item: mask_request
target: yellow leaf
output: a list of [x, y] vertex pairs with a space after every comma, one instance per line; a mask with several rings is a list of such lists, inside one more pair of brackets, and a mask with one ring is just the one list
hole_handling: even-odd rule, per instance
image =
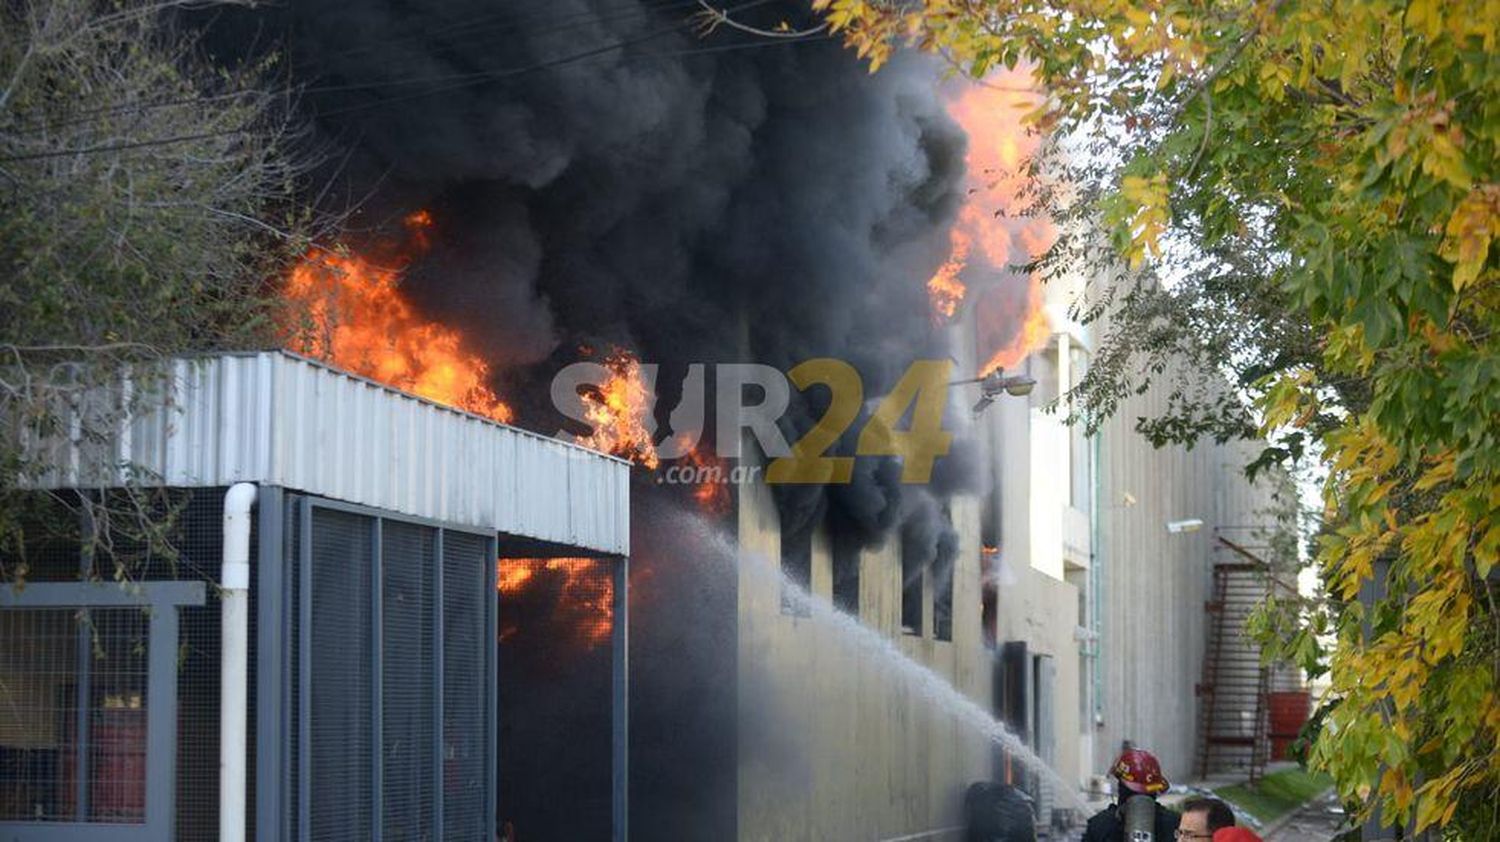
[[1407, 28], [1422, 35], [1429, 41], [1436, 39], [1441, 33], [1443, 17], [1435, 0], [1412, 0], [1407, 9], [1405, 23]]
[[1415, 485], [1416, 490], [1427, 490], [1451, 479], [1456, 471], [1456, 460], [1454, 451], [1448, 450], [1422, 475]]
[[1445, 227], [1445, 236], [1440, 248], [1440, 254], [1446, 260], [1455, 264], [1453, 272], [1453, 287], [1459, 292], [1476, 279], [1486, 260], [1497, 222], [1500, 218], [1500, 185], [1487, 184], [1470, 191], [1454, 210]]
[[1169, 215], [1167, 210], [1168, 188], [1165, 174], [1158, 173], [1150, 178], [1135, 176], [1125, 176], [1122, 180], [1120, 191], [1123, 198], [1132, 206], [1127, 220], [1130, 242], [1126, 255], [1132, 269], [1138, 268], [1148, 250], [1154, 256], [1160, 254], [1160, 237], [1166, 231]]
[[1470, 189], [1472, 180], [1464, 161], [1462, 153], [1458, 146], [1448, 134], [1439, 132], [1431, 135], [1427, 151], [1422, 162], [1422, 168], [1425, 173], [1441, 179], [1461, 189]]

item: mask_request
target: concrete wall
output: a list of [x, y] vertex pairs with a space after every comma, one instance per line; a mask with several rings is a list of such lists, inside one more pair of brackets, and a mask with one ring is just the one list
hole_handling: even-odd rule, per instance
[[991, 405], [975, 420], [986, 456], [990, 488], [986, 505], [993, 507], [990, 535], [998, 549], [992, 574], [997, 593], [995, 639], [998, 644], [1025, 642], [1029, 654], [1051, 657], [1055, 670], [1051, 758], [1053, 768], [1063, 780], [1082, 786], [1092, 763], [1092, 735], [1085, 726], [1085, 688], [1079, 631], [1086, 624], [1087, 570], [1092, 539], [1090, 516], [1071, 505], [1070, 429], [1063, 423], [1066, 413], [1052, 412], [1045, 405], [1066, 390], [1066, 353], [1056, 354], [1060, 338], [1054, 335], [1040, 352], [1046, 359], [1030, 359], [1018, 367], [1040, 381], [1030, 397], [1004, 396]]
[[[1069, 304], [1087, 292], [1081, 276], [1050, 281], [1044, 295], [1054, 334], [1010, 373], [1025, 372], [1038, 381], [1030, 398], [1001, 397], [975, 418], [992, 493], [983, 500], [991, 515], [984, 539], [998, 548], [994, 578], [997, 583], [996, 642], [1024, 642], [1031, 653], [1050, 655], [1056, 667], [1053, 766], [1064, 780], [1083, 783], [1105, 772], [1124, 739], [1153, 750], [1173, 778], [1190, 776], [1195, 758], [1198, 708], [1195, 687], [1200, 678], [1205, 631], [1204, 603], [1210, 586], [1216, 529], [1233, 539], [1250, 537], [1245, 527], [1268, 525], [1272, 482], [1249, 483], [1242, 474], [1260, 445], [1242, 442], [1156, 449], [1133, 429], [1138, 418], [1159, 416], [1168, 409], [1166, 389], [1154, 388], [1125, 401], [1090, 444], [1065, 425], [1067, 391], [1081, 376], [1099, 325], [1079, 325], [1069, 319]], [[1167, 521], [1202, 519], [1198, 532], [1169, 534]], [[959, 342], [959, 369], [972, 372], [976, 358]], [[972, 345], [977, 335], [972, 319], [957, 331]], [[1080, 478], [1092, 481], [1092, 494], [1080, 495]], [[1212, 390], [1217, 374], [1206, 373], [1202, 381]], [[1094, 453], [1092, 478], [1085, 463]]]
[[[741, 487], [739, 522], [741, 569], [739, 581], [739, 840], [882, 839], [960, 825], [962, 793], [970, 782], [989, 778], [990, 754], [985, 742], [933, 707], [917, 687], [892, 678], [874, 654], [853, 648], [827, 620], [782, 613], [779, 577], [780, 531], [769, 489], [759, 484]], [[973, 499], [955, 501], [951, 512], [962, 543], [955, 565], [953, 641], [933, 640], [930, 586], [922, 636], [903, 635], [900, 630], [901, 576], [897, 538], [862, 553], [860, 584], [861, 621], [895, 642], [902, 652], [938, 672], [988, 709], [989, 663], [980, 638], [978, 507]], [[831, 558], [827, 533], [820, 529], [813, 538], [812, 590], [826, 599], [831, 589]]]
[[[1194, 764], [1198, 711], [1194, 687], [1200, 675], [1214, 529], [1262, 524], [1270, 507], [1270, 483], [1252, 487], [1241, 474], [1257, 447], [1248, 443], [1156, 450], [1133, 430], [1136, 418], [1164, 412], [1166, 396], [1156, 389], [1128, 400], [1100, 432], [1087, 512], [1077, 498], [1076, 461], [1089, 452], [1045, 405], [1069, 387], [1069, 345], [1088, 348], [1089, 333], [1055, 314], [1051, 358], [1030, 360], [1027, 370], [1052, 382], [1030, 398], [1001, 397], [975, 419], [971, 411], [978, 389], [953, 389], [950, 425], [976, 434], [983, 490], [953, 499], [952, 514], [962, 542], [956, 559], [953, 642], [933, 640], [930, 586], [922, 636], [901, 634], [899, 540], [862, 553], [860, 598], [862, 620], [992, 711], [994, 653], [985, 648], [980, 613], [981, 543], [998, 547], [990, 574], [996, 585], [995, 641], [1025, 643], [1029, 654], [1049, 656], [1055, 668], [1052, 759], [1060, 778], [1080, 785], [1105, 771], [1125, 739], [1158, 753], [1170, 778], [1186, 780]], [[738, 837], [743, 840], [884, 839], [958, 826], [962, 792], [971, 781], [998, 777], [991, 748], [958, 728], [918, 693], [879, 670], [874, 657], [849, 648], [824, 620], [782, 613], [779, 575], [780, 531], [769, 488], [742, 485], [737, 526], [741, 559], [737, 583]], [[820, 530], [813, 538], [811, 588], [827, 598], [832, 580], [829, 538]], [[955, 379], [975, 373], [972, 322], [955, 329]], [[1197, 518], [1205, 523], [1196, 533], [1168, 534], [1166, 522]], [[1090, 624], [1098, 627], [1099, 640], [1090, 644]]]

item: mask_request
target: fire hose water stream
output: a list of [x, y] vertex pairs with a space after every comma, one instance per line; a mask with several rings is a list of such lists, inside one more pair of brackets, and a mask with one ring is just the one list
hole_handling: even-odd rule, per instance
[[747, 571], [764, 581], [774, 581], [781, 589], [781, 593], [812, 619], [831, 629], [842, 643], [864, 656], [893, 678], [904, 682], [916, 690], [928, 703], [945, 712], [989, 741], [1009, 753], [1013, 760], [1041, 777], [1060, 804], [1086, 814], [1089, 809], [1074, 788], [1059, 775], [1020, 738], [973, 700], [959, 691], [941, 675], [902, 652], [895, 641], [834, 606], [827, 600], [808, 591], [782, 574], [779, 565], [759, 554], [737, 549], [722, 535], [712, 533], [706, 537], [728, 558], [738, 558]]

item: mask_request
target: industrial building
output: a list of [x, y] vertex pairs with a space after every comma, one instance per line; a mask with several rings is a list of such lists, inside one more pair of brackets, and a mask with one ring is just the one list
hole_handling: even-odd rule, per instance
[[[140, 372], [95, 397], [129, 409], [101, 436], [63, 435], [34, 442], [52, 469], [35, 481], [39, 498], [56, 504], [6, 570], [25, 569], [24, 583], [0, 589], [0, 838], [8, 840], [494, 840], [498, 813], [497, 688], [508, 680], [496, 657], [496, 556], [598, 558], [613, 571], [614, 617], [624, 619], [629, 538], [629, 465], [617, 459], [446, 408], [291, 354], [269, 351], [177, 360], [151, 378]], [[86, 502], [143, 478], [168, 506], [173, 553], [93, 540]], [[605, 834], [625, 838], [627, 656], [623, 622], [610, 628], [606, 745], [601, 747]]]
[[[1012, 729], [1079, 794], [1113, 788], [1102, 777], [1124, 743], [1151, 749], [1174, 781], [1194, 779], [1205, 735], [1204, 677], [1216, 650], [1206, 649], [1215, 632], [1214, 571], [1229, 547], [1259, 546], [1278, 527], [1271, 515], [1274, 478], [1251, 483], [1242, 471], [1256, 454], [1252, 442], [1154, 448], [1133, 425], [1165, 409], [1166, 391], [1156, 387], [1130, 400], [1090, 438], [1052, 403], [1079, 381], [1093, 347], [1092, 329], [1067, 320], [1066, 296], [1078, 293], [1058, 285], [1047, 290], [1053, 331], [1016, 369], [1037, 383], [1028, 396], [1001, 395], [981, 410], [972, 408], [980, 392], [955, 388], [947, 419], [982, 442], [986, 491], [953, 497], [944, 512], [960, 539], [951, 563], [908, 570], [898, 536], [875, 549], [849, 550], [826, 525], [789, 539], [779, 527], [776, 503], [765, 485], [742, 487], [733, 525], [742, 554], [730, 638], [739, 715], [723, 724], [738, 733], [733, 795], [720, 800], [722, 839], [960, 839], [964, 792], [976, 780], [1002, 780], [1030, 790], [1042, 829], [1078, 820], [1054, 786], [936, 706], [916, 687], [891, 680], [873, 656], [851, 648], [835, 625], [787, 608], [776, 580], [757, 573], [755, 559], [771, 558], [799, 568], [792, 577], [889, 638], [898, 651], [942, 676]], [[1230, 740], [1245, 750], [1226, 762], [1244, 768], [1265, 745], [1263, 687], [1241, 700], [1221, 699], [1217, 715], [1245, 724]], [[955, 371], [974, 372], [979, 363], [972, 320], [954, 328]], [[1223, 650], [1243, 659], [1251, 648], [1239, 636]], [[1282, 689], [1296, 689], [1296, 678], [1282, 671]]]
[[[1269, 490], [1243, 479], [1248, 452], [1237, 445], [1155, 450], [1131, 428], [1162, 397], [1149, 391], [1089, 439], [1048, 407], [1087, 366], [1092, 337], [1054, 309], [1054, 332], [1018, 369], [1037, 384], [975, 412], [975, 391], [953, 388], [948, 419], [982, 447], [984, 489], [948, 497], [941, 511], [958, 542], [939, 564], [913, 565], [899, 536], [861, 549], [826, 522], [785, 534], [770, 487], [740, 485], [729, 512], [678, 525], [649, 494], [632, 524], [630, 466], [619, 460], [442, 407], [287, 353], [234, 354], [173, 362], [162, 388], [104, 438], [39, 441], [55, 469], [36, 483], [77, 531], [70, 542], [36, 531], [24, 587], [0, 589], [0, 835], [7, 839], [486, 839], [514, 828], [517, 838], [959, 839], [965, 790], [975, 781], [1006, 780], [1032, 792], [1041, 826], [1067, 823], [1066, 795], [935, 702], [934, 689], [889, 668], [896, 655], [935, 675], [1017, 733], [1076, 793], [1088, 790], [1124, 741], [1153, 749], [1174, 779], [1190, 778], [1205, 737], [1202, 690], [1216, 560], [1262, 526]], [[106, 581], [122, 545], [89, 551], [87, 507], [64, 504], [126, 483], [125, 468], [145, 472], [175, 505], [175, 557], [143, 556], [126, 586]], [[509, 598], [495, 559], [544, 559], [565, 585]], [[851, 645], [849, 628], [788, 598], [782, 571], [871, 630], [883, 646]], [[972, 324], [953, 330], [956, 371], [976, 368]], [[604, 594], [605, 618], [559, 613], [559, 605]], [[648, 557], [626, 589], [633, 525]], [[1225, 738], [1261, 744], [1265, 729], [1231, 711], [1250, 728]], [[728, 533], [729, 563], [715, 562], [714, 532]]]

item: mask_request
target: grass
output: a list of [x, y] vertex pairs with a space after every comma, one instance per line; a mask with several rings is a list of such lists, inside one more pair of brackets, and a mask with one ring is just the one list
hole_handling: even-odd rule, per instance
[[1299, 807], [1332, 785], [1332, 779], [1325, 775], [1309, 773], [1301, 769], [1286, 769], [1266, 775], [1252, 788], [1250, 784], [1237, 784], [1216, 789], [1213, 793], [1252, 815], [1263, 824], [1276, 820]]

